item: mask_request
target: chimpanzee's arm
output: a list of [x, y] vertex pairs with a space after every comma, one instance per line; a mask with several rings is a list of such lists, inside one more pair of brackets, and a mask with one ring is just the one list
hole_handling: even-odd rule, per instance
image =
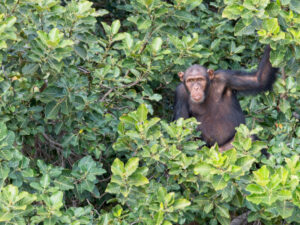
[[276, 74], [278, 70], [277, 68], [273, 68], [269, 60], [271, 47], [268, 45], [265, 49], [264, 53], [257, 70], [253, 72], [233, 71], [232, 70], [220, 71], [225, 76], [226, 82], [226, 86], [232, 89], [239, 91], [250, 91], [257, 92], [269, 90], [273, 87], [272, 86], [276, 79]]
[[182, 117], [183, 118], [189, 118], [188, 99], [188, 94], [185, 87], [183, 83], [181, 83], [176, 89], [175, 98], [174, 111], [173, 120], [176, 120]]

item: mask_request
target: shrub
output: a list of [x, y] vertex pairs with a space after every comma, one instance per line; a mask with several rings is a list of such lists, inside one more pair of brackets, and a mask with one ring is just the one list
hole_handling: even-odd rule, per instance
[[[300, 45], [300, 12], [298, 1], [208, 1], [190, 0], [180, 1], [146, 0], [114, 1], [98, 0], [93, 3], [85, 0], [60, 1], [56, 0], [3, 0], [0, 6], [0, 224], [182, 224], [195, 220], [203, 224], [229, 224], [233, 217], [249, 211], [248, 221], [262, 220], [264, 224], [276, 224], [284, 220], [290, 223], [299, 221], [300, 194], [299, 183], [300, 173], [299, 83], [296, 79], [299, 74]], [[234, 143], [235, 149], [219, 154], [217, 145], [209, 149], [198, 138], [200, 134], [194, 131], [197, 124], [194, 119], [182, 120], [170, 123], [174, 89], [177, 84], [176, 74], [192, 64], [197, 63], [213, 69], [255, 69], [265, 44], [271, 44], [272, 50], [271, 60], [274, 66], [281, 66], [281, 72], [273, 91], [259, 96], [240, 97], [241, 105], [247, 115], [247, 126], [239, 127]], [[259, 153], [262, 148], [267, 148], [271, 156], [268, 160]], [[262, 141], [252, 143], [248, 136], [257, 133]]]

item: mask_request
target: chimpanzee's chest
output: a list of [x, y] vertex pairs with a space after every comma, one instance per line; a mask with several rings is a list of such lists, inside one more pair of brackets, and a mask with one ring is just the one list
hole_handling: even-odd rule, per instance
[[239, 126], [241, 123], [245, 123], [244, 115], [236, 98], [231, 98], [229, 99], [225, 99], [215, 104], [211, 103], [210, 105], [201, 104], [197, 105], [190, 105], [191, 116], [196, 118], [200, 123], [199, 128], [202, 134], [202, 138], [208, 145], [212, 145], [217, 142], [220, 146], [226, 143], [233, 138], [235, 132], [235, 128]]

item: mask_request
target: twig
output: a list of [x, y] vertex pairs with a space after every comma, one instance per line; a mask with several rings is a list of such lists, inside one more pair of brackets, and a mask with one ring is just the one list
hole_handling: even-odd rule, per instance
[[102, 182], [107, 181], [111, 179], [111, 176], [108, 176], [110, 177], [100, 180], [97, 181]]
[[13, 14], [16, 9], [17, 5], [19, 4], [19, 0], [18, 0], [14, 6], [14, 7], [11, 12]]
[[100, 102], [103, 102], [106, 98], [114, 89], [115, 88], [111, 88], [108, 92], [106, 92], [102, 98], [101, 97]]
[[98, 216], [100, 216], [100, 213], [96, 210], [94, 205], [90, 203], [90, 202], [87, 198], [86, 200], [91, 207], [92, 205], [92, 207]]
[[55, 146], [60, 148], [61, 151], [63, 148], [64, 147], [60, 144], [51, 139], [51, 138], [44, 133], [42, 133], [43, 137], [51, 144]]

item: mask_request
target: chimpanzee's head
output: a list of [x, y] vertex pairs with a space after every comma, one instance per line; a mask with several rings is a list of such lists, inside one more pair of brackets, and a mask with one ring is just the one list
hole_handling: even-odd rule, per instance
[[178, 75], [180, 79], [184, 84], [189, 94], [191, 100], [196, 103], [202, 103], [205, 99], [210, 82], [214, 77], [214, 71], [210, 69], [206, 69], [205, 67], [198, 65], [193, 65], [187, 69], [184, 73], [179, 71]]

